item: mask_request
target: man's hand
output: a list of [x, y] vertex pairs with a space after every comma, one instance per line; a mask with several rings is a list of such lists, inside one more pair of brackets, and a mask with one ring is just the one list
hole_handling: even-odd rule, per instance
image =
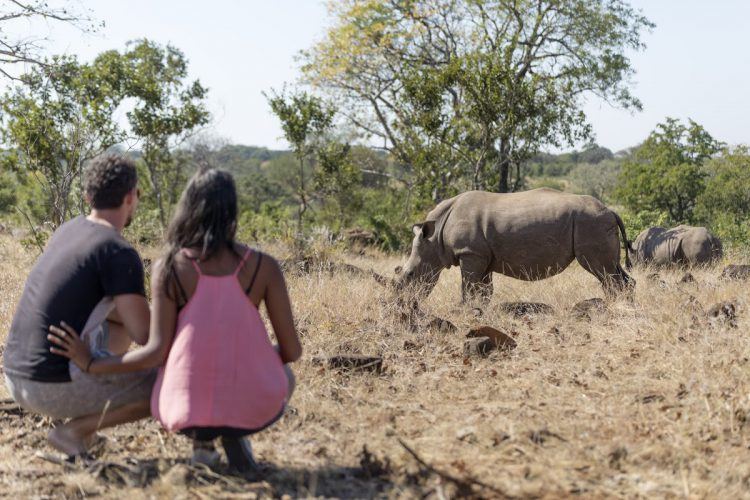
[[63, 356], [69, 359], [79, 367], [82, 371], [87, 372], [92, 361], [92, 357], [88, 345], [83, 342], [76, 331], [64, 322], [60, 322], [61, 328], [51, 324], [48, 331], [52, 332], [46, 338], [56, 346], [50, 347], [50, 352]]

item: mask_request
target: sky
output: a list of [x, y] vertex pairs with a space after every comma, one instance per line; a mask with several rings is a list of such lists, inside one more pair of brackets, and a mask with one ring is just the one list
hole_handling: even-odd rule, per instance
[[[285, 82], [294, 82], [299, 76], [296, 55], [322, 37], [329, 22], [325, 3], [319, 0], [90, 0], [77, 0], [77, 6], [92, 10], [92, 16], [105, 24], [98, 34], [86, 35], [72, 28], [49, 24], [23, 25], [25, 29], [48, 39], [46, 50], [49, 54], [69, 53], [88, 61], [104, 50], [124, 48], [127, 41], [145, 37], [163, 44], [169, 43], [183, 51], [188, 58], [191, 75], [209, 88], [209, 106], [214, 118], [210, 134], [235, 143], [280, 149], [288, 147], [277, 120], [271, 113], [262, 92], [281, 88]], [[643, 37], [648, 47], [644, 52], [630, 54], [635, 73], [632, 89], [643, 104], [643, 111], [634, 113], [617, 109], [596, 99], [588, 100], [584, 109], [593, 127], [598, 143], [615, 151], [638, 144], [666, 117], [691, 118], [702, 125], [716, 138], [731, 144], [750, 144], [750, 0], [631, 0], [657, 27]]]

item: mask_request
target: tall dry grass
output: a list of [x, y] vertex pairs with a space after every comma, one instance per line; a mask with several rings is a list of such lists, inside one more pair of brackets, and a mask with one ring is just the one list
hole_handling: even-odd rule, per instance
[[[426, 462], [445, 473], [461, 478], [472, 477], [495, 489], [473, 488], [472, 494], [491, 498], [502, 493], [514, 497], [693, 497], [736, 498], [750, 495], [750, 346], [747, 315], [748, 293], [746, 284], [718, 280], [718, 269], [694, 270], [695, 284], [678, 284], [680, 272], [661, 272], [662, 283], [647, 278], [648, 271], [634, 271], [637, 282], [635, 301], [620, 300], [587, 322], [571, 318], [568, 311], [578, 300], [604, 296], [596, 279], [575, 265], [560, 275], [532, 284], [496, 275], [494, 296], [481, 319], [460, 303], [458, 270], [444, 272], [437, 287], [421, 307], [456, 324], [456, 334], [425, 329], [412, 331], [402, 322], [388, 292], [371, 280], [326, 271], [287, 276], [305, 350], [303, 360], [294, 367], [299, 382], [288, 414], [277, 425], [251, 439], [258, 458], [270, 465], [264, 482], [250, 482], [179, 466], [190, 451], [188, 440], [162, 432], [152, 421], [123, 427], [107, 433], [112, 439], [101, 459], [119, 464], [156, 462], [154, 476], [142, 487], [129, 488], [106, 474], [65, 470], [32, 457], [42, 447], [49, 421], [0, 413], [0, 490], [9, 495], [173, 497], [331, 496], [338, 497], [449, 497], [461, 492], [449, 481], [420, 467], [399, 443], [402, 439]], [[4, 336], [33, 257], [8, 238], [0, 239], [0, 330]], [[489, 324], [514, 335], [519, 346], [509, 353], [496, 352], [485, 358], [463, 357], [464, 332], [476, 324]], [[316, 363], [312, 359], [346, 353], [378, 355], [384, 358], [384, 374], [343, 374]], [[517, 319], [500, 311], [500, 301], [547, 302], [555, 309], [554, 315]], [[701, 309], [723, 300], [737, 301], [740, 313], [737, 327], [708, 323]], [[388, 275], [401, 259], [374, 254], [363, 256], [340, 254], [335, 258]], [[367, 460], [364, 448], [376, 458]]]

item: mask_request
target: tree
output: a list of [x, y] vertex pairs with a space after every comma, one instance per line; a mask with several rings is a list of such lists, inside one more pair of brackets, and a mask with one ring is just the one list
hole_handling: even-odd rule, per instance
[[[33, 176], [43, 192], [47, 221], [55, 228], [66, 220], [76, 208], [82, 213], [84, 209], [81, 185], [81, 172], [85, 162], [120, 141], [122, 136], [112, 117], [122, 98], [119, 87], [117, 62], [106, 52], [89, 65], [79, 63], [75, 57], [57, 57], [35, 68], [20, 78], [20, 83], [7, 92], [0, 102], [2, 113], [2, 139], [9, 151], [2, 157], [3, 166]], [[71, 201], [71, 194], [76, 187], [79, 191], [78, 204]]]
[[704, 190], [706, 173], [703, 168], [704, 163], [722, 150], [723, 144], [712, 137], [702, 126], [691, 120], [686, 125], [673, 118], [667, 118], [665, 123], [659, 124], [642, 145], [635, 150], [632, 159], [624, 162], [615, 195], [633, 212], [648, 211], [665, 211], [671, 222], [680, 223], [693, 221], [693, 214], [698, 198]]
[[523, 184], [522, 163], [542, 145], [562, 146], [592, 137], [592, 131], [582, 111], [583, 96], [594, 95], [627, 109], [640, 109], [640, 103], [629, 91], [629, 78], [633, 72], [626, 51], [644, 49], [640, 33], [654, 26], [624, 0], [344, 0], [330, 3], [335, 21], [325, 38], [305, 54], [304, 76], [312, 84], [337, 102], [351, 124], [404, 163], [412, 166], [421, 183], [429, 184], [434, 199], [452, 194], [450, 186], [508, 191]]
[[[13, 0], [4, 2], [0, 8], [0, 74], [11, 80], [20, 80], [19, 76], [13, 68], [31, 65], [44, 66], [50, 63], [40, 56], [45, 40], [41, 37], [29, 36], [28, 22], [40, 21], [72, 25], [85, 33], [95, 31], [104, 24], [98, 23], [92, 19], [88, 13], [75, 7], [51, 7], [46, 0]], [[23, 26], [13, 26], [23, 22]], [[14, 33], [24, 33], [15, 37]]]
[[173, 153], [176, 147], [183, 142], [200, 127], [208, 123], [211, 118], [205, 103], [207, 91], [198, 80], [187, 82], [188, 71], [187, 60], [182, 52], [169, 45], [163, 47], [145, 39], [130, 43], [130, 49], [120, 55], [124, 68], [124, 95], [136, 99], [134, 108], [126, 113], [132, 133], [141, 141], [142, 159], [148, 173], [151, 190], [155, 198], [162, 227], [166, 227], [168, 211], [176, 202], [186, 178], [185, 163], [176, 161]]
[[750, 236], [750, 149], [746, 146], [738, 146], [733, 148], [727, 148], [720, 156], [713, 158], [706, 163], [704, 170], [706, 175], [704, 191], [698, 196], [696, 211], [697, 218], [701, 221], [712, 225], [719, 235], [731, 239], [743, 239], [742, 243], [748, 244]]
[[289, 92], [285, 89], [280, 92], [273, 91], [269, 94], [264, 94], [268, 101], [272, 111], [280, 119], [285, 137], [292, 147], [298, 162], [296, 195], [299, 201], [298, 216], [298, 232], [302, 235], [303, 219], [309, 207], [311, 195], [306, 173], [306, 163], [311, 160], [313, 155], [324, 139], [324, 135], [331, 127], [335, 113], [334, 109], [327, 105], [320, 99], [304, 91]]

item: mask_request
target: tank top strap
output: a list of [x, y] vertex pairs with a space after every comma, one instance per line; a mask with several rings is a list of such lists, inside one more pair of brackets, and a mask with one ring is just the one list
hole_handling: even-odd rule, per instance
[[196, 259], [190, 256], [187, 251], [184, 248], [180, 250], [180, 252], [188, 261], [189, 260], [200, 277], [202, 274], [201, 270], [198, 264]]
[[243, 256], [234, 273], [234, 276], [237, 276], [238, 274], [244, 266], [252, 252], [251, 248], [248, 247]]

